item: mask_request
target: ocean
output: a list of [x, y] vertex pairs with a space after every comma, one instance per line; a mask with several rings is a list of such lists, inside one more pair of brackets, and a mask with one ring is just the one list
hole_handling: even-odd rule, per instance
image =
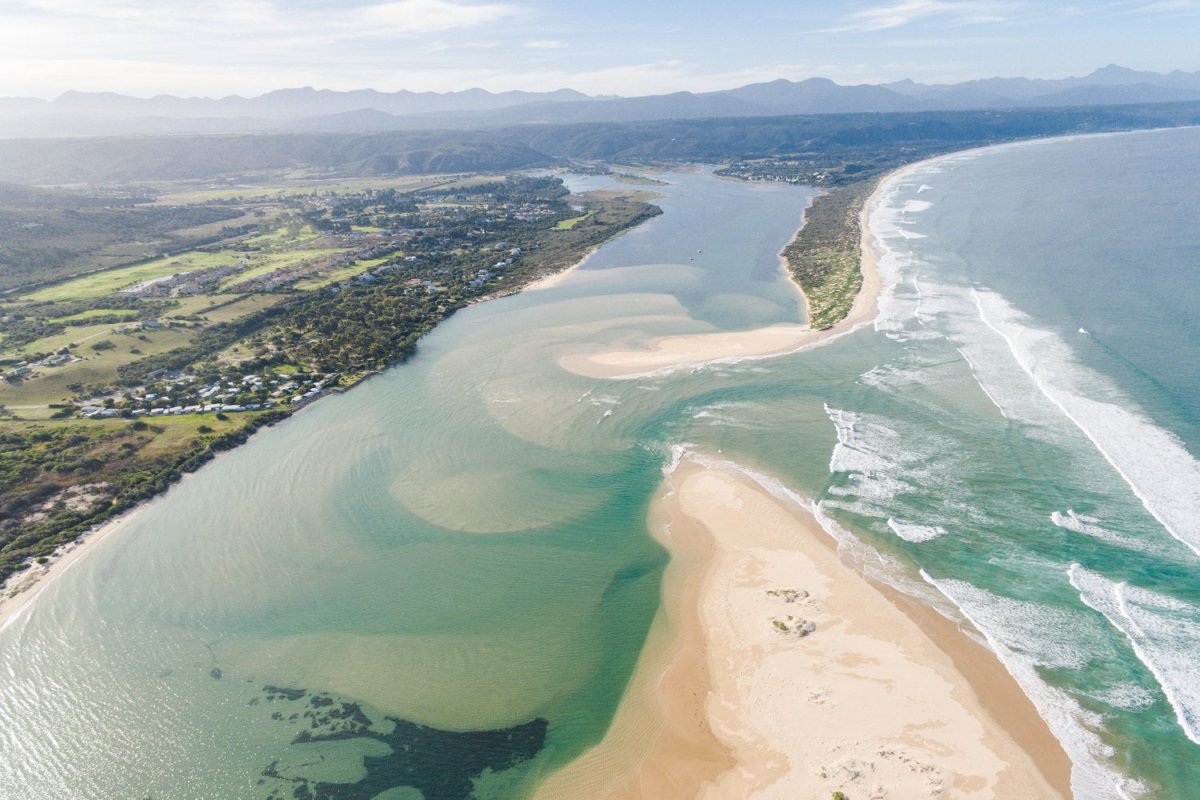
[[[0, 795], [9, 798], [275, 798], [301, 791], [337, 798], [526, 797], [542, 778], [603, 737], [655, 612], [665, 555], [646, 533], [646, 511], [666, 464], [681, 450], [720, 455], [816, 502], [822, 521], [862, 569], [974, 624], [1025, 688], [1071, 756], [1076, 796], [1185, 798], [1198, 779], [1200, 586], [1194, 577], [1200, 545], [1199, 229], [1190, 220], [1200, 203], [1200, 131], [1190, 129], [1055, 140], [990, 148], [926, 162], [891, 178], [873, 220], [884, 287], [877, 322], [820, 347], [780, 357], [676, 370], [634, 380], [585, 379], [559, 366], [564, 355], [632, 346], [658, 335], [744, 329], [803, 319], [802, 303], [777, 262], [813, 192], [805, 187], [723, 181], [706, 169], [657, 174], [663, 215], [609, 243], [558, 285], [467, 308], [423, 340], [416, 357], [257, 436], [146, 506], [46, 588], [32, 609], [0, 632]], [[575, 190], [610, 186], [608, 177], [572, 176]]]

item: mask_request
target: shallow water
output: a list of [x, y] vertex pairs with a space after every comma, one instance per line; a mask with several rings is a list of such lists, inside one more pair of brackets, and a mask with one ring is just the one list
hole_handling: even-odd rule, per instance
[[[137, 515], [45, 591], [32, 613], [0, 633], [0, 796], [9, 797], [288, 797], [300, 784], [329, 797], [375, 797], [387, 787], [420, 786], [432, 797], [516, 797], [603, 735], [654, 613], [664, 555], [645, 532], [645, 511], [674, 447], [721, 454], [816, 500], [831, 531], [853, 545], [864, 568], [975, 622], [1029, 691], [1072, 756], [1078, 797], [1186, 796], [1197, 775], [1194, 670], [1200, 633], [1195, 545], [1194, 452], [1197, 331], [1194, 232], [1149, 198], [1171, 197], [1179, 208], [1199, 209], [1197, 130], [1041, 142], [945, 158], [898, 177], [873, 224], [884, 244], [882, 313], [876, 325], [804, 353], [620, 382], [578, 377], [557, 366], [563, 354], [633, 345], [662, 334], [742, 329], [801, 318], [801, 308], [775, 257], [797, 226], [808, 190], [719, 180], [703, 172], [666, 174], [662, 216], [610, 243], [558, 286], [469, 308], [424, 339], [416, 357], [346, 395], [323, 401], [212, 464]], [[1149, 297], [1168, 295], [1174, 312], [1125, 303], [1131, 271]], [[578, 189], [605, 184], [606, 178], [573, 178]], [[1144, 345], [1170, 342], [1174, 358]], [[1111, 324], [1114, 304], [1130, 314]]]

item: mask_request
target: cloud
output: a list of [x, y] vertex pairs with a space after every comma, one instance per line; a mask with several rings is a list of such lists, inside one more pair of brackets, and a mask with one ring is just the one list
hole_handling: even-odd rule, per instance
[[1178, 11], [1196, 10], [1200, 5], [1194, 0], [1159, 0], [1156, 2], [1151, 2], [1137, 6], [1134, 10], [1139, 13], [1162, 13]]
[[120, 26], [129, 35], [151, 32], [187, 34], [224, 34], [232, 37], [259, 36], [268, 40], [281, 35], [299, 36], [318, 34], [326, 38], [403, 36], [479, 27], [522, 15], [523, 8], [503, 2], [465, 2], [461, 0], [388, 0], [355, 5], [329, 2], [303, 5], [271, 0], [113, 0], [99, 3], [88, 0], [23, 0], [26, 22], [74, 29], [90, 23], [106, 28]]
[[524, 43], [524, 47], [532, 49], [551, 50], [566, 49], [570, 46], [565, 42], [554, 40], [537, 40]]
[[938, 19], [957, 24], [974, 24], [1004, 22], [1012, 8], [1012, 3], [989, 0], [899, 0], [901, 1], [862, 10], [849, 15], [847, 24], [835, 31], [860, 31], [865, 32], [886, 30], [901, 27], [920, 20]]

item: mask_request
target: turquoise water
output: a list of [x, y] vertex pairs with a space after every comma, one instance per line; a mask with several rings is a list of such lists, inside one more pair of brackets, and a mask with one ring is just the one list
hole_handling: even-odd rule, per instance
[[[343, 396], [323, 401], [199, 472], [137, 515], [47, 589], [32, 611], [0, 633], [0, 797], [290, 797], [299, 787], [322, 797], [517, 797], [603, 735], [654, 613], [664, 555], [646, 534], [645, 509], [674, 453], [690, 450], [745, 465], [777, 490], [814, 498], [822, 520], [862, 568], [975, 623], [1031, 696], [1072, 758], [1076, 796], [1189, 798], [1200, 773], [1195, 747], [1200, 726], [1198, 534], [1196, 238], [1187, 210], [1200, 208], [1200, 130], [1059, 140], [980, 151], [931, 162], [894, 179], [872, 223], [885, 250], [880, 319], [817, 350], [617, 382], [582, 378], [559, 367], [563, 355], [634, 345], [656, 335], [742, 329], [801, 318], [800, 304], [776, 261], [810, 196], [802, 187], [739, 184], [696, 171], [663, 175], [663, 216], [612, 242], [558, 286], [466, 309], [424, 340], [416, 358]], [[572, 178], [577, 189], [608, 185], [605, 178]]]

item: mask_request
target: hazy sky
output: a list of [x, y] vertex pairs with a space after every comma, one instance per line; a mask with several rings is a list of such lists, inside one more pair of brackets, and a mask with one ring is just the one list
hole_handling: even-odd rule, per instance
[[67, 89], [108, 90], [131, 94], [248, 95], [285, 87], [453, 90], [477, 86], [491, 90], [575, 88], [585, 92], [629, 95], [726, 88], [761, 80], [823, 76], [842, 82], [880, 82], [908, 77], [933, 83], [999, 75], [1049, 77], [1083, 74], [1109, 63], [1159, 71], [1200, 69], [1200, 0], [766, 0], [663, 2], [652, 0], [115, 0], [0, 0], [0, 96], [53, 97]]

